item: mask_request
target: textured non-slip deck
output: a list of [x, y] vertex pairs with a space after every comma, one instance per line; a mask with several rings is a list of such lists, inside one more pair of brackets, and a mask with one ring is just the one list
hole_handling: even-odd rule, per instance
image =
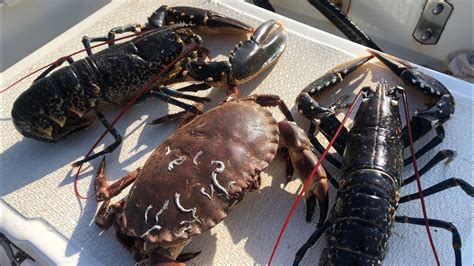
[[[74, 195], [73, 178], [75, 171], [69, 165], [83, 156], [103, 131], [103, 125], [97, 123], [59, 143], [44, 143], [22, 137], [13, 127], [10, 111], [16, 97], [29, 86], [35, 77], [31, 77], [1, 95], [0, 129], [2, 133], [0, 155], [0, 204], [4, 213], [0, 227], [27, 246], [34, 245], [45, 254], [54, 254], [53, 261], [87, 264], [93, 262], [105, 265], [131, 265], [133, 257], [116, 241], [113, 230], [103, 232], [92, 222], [99, 205], [93, 200], [80, 200]], [[3, 87], [35, 69], [53, 61], [59, 57], [82, 49], [81, 37], [105, 35], [112, 27], [133, 23], [145, 23], [148, 16], [162, 4], [195, 6], [213, 10], [256, 26], [271, 17], [281, 21], [289, 28], [288, 47], [280, 61], [273, 67], [252, 81], [242, 86], [242, 95], [257, 93], [278, 94], [285, 100], [299, 124], [307, 128], [308, 124], [295, 110], [294, 99], [306, 85], [333, 67], [364, 52], [363, 47], [357, 45], [243, 3], [204, 1], [142, 1], [114, 2], [94, 17], [94, 21], [65, 39], [30, 62], [14, 76], [3, 76]], [[260, 190], [246, 195], [243, 201], [234, 207], [227, 218], [213, 229], [195, 238], [184, 250], [188, 252], [202, 251], [201, 255], [189, 262], [198, 265], [220, 264], [233, 265], [266, 264], [279, 231], [301, 185], [300, 180], [293, 181], [283, 188], [285, 171], [284, 160], [278, 156], [273, 164], [262, 174], [262, 186]], [[175, 124], [154, 126], [146, 124], [151, 119], [180, 110], [156, 100], [147, 100], [131, 109], [116, 126], [124, 138], [122, 145], [112, 154], [107, 156], [107, 172], [110, 179], [115, 179], [142, 165], [153, 150], [177, 128]], [[437, 77], [451, 89], [456, 100], [456, 114], [446, 125], [446, 141], [418, 161], [422, 167], [439, 149], [453, 149], [459, 154], [449, 165], [441, 164], [422, 177], [423, 186], [428, 187], [450, 177], [460, 177], [473, 184], [472, 124], [473, 100], [471, 84], [437, 73]], [[396, 224], [390, 241], [388, 254], [384, 261], [385, 265], [416, 265], [435, 264], [424, 228], [420, 226]], [[465, 241], [472, 232], [472, 198], [467, 197], [458, 187], [426, 198], [429, 217], [454, 222]], [[293, 260], [296, 252], [314, 230], [316, 224], [304, 222], [305, 205], [302, 201], [293, 217], [274, 260], [275, 265], [289, 265]], [[374, 61], [355, 73], [356, 81], [343, 82], [350, 88], [327, 94], [322, 102], [329, 103], [352, 88], [385, 80], [391, 85], [400, 84], [399, 80]], [[240, 40], [238, 36], [215, 36], [205, 35], [204, 39], [212, 54], [220, 59]], [[455, 263], [451, 244], [451, 235], [443, 230], [431, 229], [443, 265]], [[85, 165], [80, 177], [79, 188], [82, 194], [92, 194], [92, 182], [100, 160], [96, 159]], [[326, 244], [324, 237], [307, 254], [302, 263], [314, 266]], [[419, 200], [400, 205], [398, 214], [421, 217]], [[212, 97], [211, 107], [225, 97], [225, 92], [214, 89], [198, 94]], [[38, 234], [44, 232], [66, 240], [49, 246], [47, 239]], [[416, 106], [422, 106], [423, 100], [418, 93], [411, 93], [410, 101]], [[402, 189], [402, 195], [414, 193], [417, 185], [413, 184]], [[112, 108], [105, 113], [111, 119], [119, 112], [120, 108]], [[410, 165], [404, 171], [406, 176], [411, 175], [413, 171]], [[284, 117], [275, 109], [275, 114], [280, 120]], [[112, 139], [108, 136], [104, 142], [111, 143]]]

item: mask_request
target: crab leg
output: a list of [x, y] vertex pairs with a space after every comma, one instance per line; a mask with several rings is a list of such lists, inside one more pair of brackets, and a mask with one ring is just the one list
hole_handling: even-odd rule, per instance
[[97, 175], [95, 181], [96, 194], [96, 198], [98, 202], [103, 201], [107, 201], [111, 198], [117, 195], [124, 189], [134, 182], [139, 174], [142, 168], [138, 168], [108, 186], [107, 182], [107, 178], [105, 174], [105, 167], [106, 165], [105, 160], [105, 156], [101, 161]]
[[[280, 143], [288, 148], [289, 154], [294, 167], [298, 171], [300, 178], [304, 181], [309, 177], [311, 172], [319, 159], [313, 154], [311, 144], [305, 132], [293, 122], [287, 121], [283, 121], [278, 124], [280, 132]], [[319, 204], [320, 212], [318, 227], [325, 221], [328, 210], [328, 179], [324, 168], [321, 166], [317, 169], [316, 176], [305, 191], [305, 196], [307, 207], [307, 212], [306, 219], [309, 223], [313, 215], [316, 204], [316, 200]]]

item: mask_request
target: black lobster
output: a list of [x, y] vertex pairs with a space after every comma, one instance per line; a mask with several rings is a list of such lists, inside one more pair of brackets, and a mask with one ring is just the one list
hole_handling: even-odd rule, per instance
[[[399, 204], [420, 198], [418, 193], [400, 197], [400, 187], [415, 181], [415, 176], [402, 180], [401, 174], [403, 166], [411, 163], [410, 158], [404, 161], [403, 150], [408, 144], [407, 127], [403, 128], [398, 107], [398, 99], [405, 90], [401, 87], [388, 88], [388, 84], [381, 82], [374, 91], [369, 87], [363, 88], [363, 100], [355, 117], [350, 131], [344, 128], [333, 146], [339, 154], [343, 155], [342, 164], [330, 155], [327, 159], [344, 173], [339, 182], [330, 177], [331, 182], [338, 190], [336, 201], [329, 217], [313, 234], [297, 253], [294, 264], [299, 264], [307, 250], [317, 241], [324, 232], [328, 230], [328, 245], [320, 259], [320, 265], [380, 265], [387, 250], [387, 244], [394, 222], [424, 225], [424, 219], [394, 215]], [[446, 87], [433, 78], [399, 61], [372, 52], [371, 55], [353, 60], [342, 66], [337, 67], [309, 85], [300, 93], [296, 101], [300, 113], [313, 122], [309, 131], [312, 144], [321, 152], [325, 149], [314, 135], [317, 124], [321, 132], [329, 139], [333, 136], [340, 123], [335, 114], [344, 107], [340, 101], [328, 108], [319, 105], [314, 97], [321, 91], [331, 87], [357, 68], [375, 56], [389, 67], [407, 84], [411, 84], [438, 100], [436, 104], [427, 109], [416, 112], [410, 123], [413, 130], [413, 139], [418, 139], [434, 127], [438, 133], [436, 137], [417, 152], [417, 158], [441, 142], [444, 136], [443, 123], [447, 121], [454, 112], [454, 99]], [[462, 179], [452, 177], [422, 191], [425, 197], [454, 186], [460, 186], [469, 196], [474, 197], [474, 188]], [[451, 223], [442, 220], [428, 219], [428, 225], [448, 230], [452, 233], [456, 264], [461, 266], [461, 238], [455, 226]], [[446, 158], [451, 159], [454, 155], [454, 151], [442, 150], [419, 172], [424, 173]], [[315, 204], [307, 197], [307, 220], [311, 219]]]
[[[110, 124], [98, 109], [98, 106], [108, 104], [125, 104], [142, 92], [144, 85], [176, 60], [179, 59], [164, 76], [154, 83], [154, 88], [147, 94], [196, 114], [201, 112], [194, 106], [180, 101], [174, 98], [182, 98], [198, 102], [208, 101], [211, 99], [184, 94], [181, 92], [204, 90], [210, 87], [229, 88], [249, 80], [277, 61], [286, 47], [286, 34], [281, 24], [271, 20], [264, 23], [255, 30], [242, 22], [200, 8], [162, 6], [152, 14], [145, 26], [131, 25], [112, 29], [106, 37], [84, 37], [82, 41], [89, 57], [75, 61], [70, 57], [64, 57], [42, 73], [29, 88], [16, 99], [12, 111], [12, 118], [16, 129], [24, 136], [42, 141], [56, 142], [86, 127], [93, 122], [93, 118], [85, 116], [91, 109], [114, 138], [115, 142], [99, 152], [75, 163], [77, 165], [114, 150], [120, 145], [122, 138], [116, 129], [110, 128]], [[228, 61], [209, 62], [207, 49], [201, 46], [202, 38], [193, 32], [196, 27], [208, 31], [252, 34], [251, 38], [237, 45], [230, 55]], [[123, 43], [115, 44], [115, 34], [141, 31], [139, 36]], [[174, 91], [164, 85], [184, 81], [196, 81], [201, 82]], [[110, 47], [94, 54], [91, 49], [91, 43], [107, 41]], [[193, 45], [197, 47], [192, 53], [183, 54], [186, 48]], [[71, 65], [52, 71], [67, 60]]]

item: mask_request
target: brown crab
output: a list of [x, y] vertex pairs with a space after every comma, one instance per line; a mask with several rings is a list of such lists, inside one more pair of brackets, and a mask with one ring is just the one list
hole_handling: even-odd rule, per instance
[[[117, 230], [117, 238], [134, 253], [137, 260], [148, 258], [152, 264], [182, 261], [193, 257], [199, 253], [179, 255], [183, 247], [189, 242], [191, 237], [202, 233], [213, 227], [227, 216], [230, 207], [242, 199], [245, 191], [257, 189], [260, 183], [259, 173], [265, 169], [275, 157], [279, 147], [286, 147], [292, 164], [288, 164], [290, 177], [294, 166], [302, 177], [307, 177], [317, 162], [309, 140], [303, 130], [296, 126], [286, 105], [277, 95], [255, 95], [242, 99], [232, 99], [196, 117], [188, 123], [181, 127], [154, 151], [141, 170], [137, 170], [111, 185], [107, 186], [104, 171], [105, 164], [101, 165], [97, 179], [98, 201], [104, 200], [95, 220], [100, 227], [107, 228], [114, 224]], [[325, 219], [328, 185], [325, 171], [320, 168], [316, 179], [306, 194], [306, 199], [315, 203], [317, 199], [321, 207], [321, 220]], [[135, 182], [127, 197], [109, 206], [110, 199], [131, 182]], [[270, 111], [265, 107], [278, 106], [288, 120], [277, 122]]]

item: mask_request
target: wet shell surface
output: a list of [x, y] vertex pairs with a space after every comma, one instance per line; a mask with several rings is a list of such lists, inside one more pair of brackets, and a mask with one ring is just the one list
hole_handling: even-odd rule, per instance
[[149, 243], [170, 243], [189, 238], [210, 229], [225, 218], [231, 206], [242, 199], [244, 192], [259, 187], [259, 173], [267, 167], [277, 153], [279, 138], [277, 122], [270, 112], [251, 100], [243, 100], [223, 104], [196, 118], [178, 130], [156, 149], [146, 163], [131, 190], [125, 206], [123, 220], [129, 235], [141, 237]]

